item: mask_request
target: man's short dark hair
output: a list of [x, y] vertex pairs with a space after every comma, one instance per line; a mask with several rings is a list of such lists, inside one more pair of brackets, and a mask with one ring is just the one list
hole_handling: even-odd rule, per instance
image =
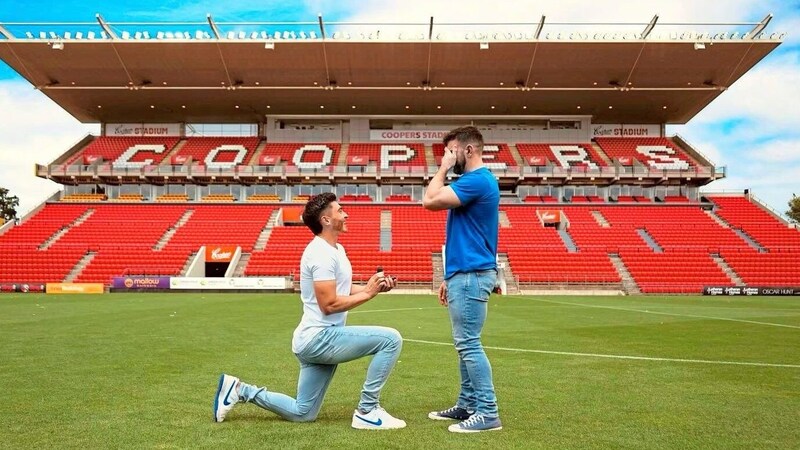
[[306, 204], [302, 214], [302, 218], [305, 225], [308, 226], [314, 235], [319, 235], [323, 229], [320, 220], [322, 214], [329, 206], [333, 202], [337, 200], [337, 197], [334, 193], [326, 192], [311, 197]]
[[443, 143], [446, 147], [451, 141], [456, 140], [463, 145], [472, 144], [480, 152], [482, 152], [484, 143], [482, 134], [480, 132], [475, 126], [464, 126], [451, 130], [443, 139]]

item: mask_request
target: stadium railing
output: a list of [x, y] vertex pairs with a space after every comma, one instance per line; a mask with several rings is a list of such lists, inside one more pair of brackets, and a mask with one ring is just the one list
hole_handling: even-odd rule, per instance
[[[41, 176], [165, 176], [176, 177], [207, 176], [270, 176], [281, 177], [292, 176], [345, 177], [358, 176], [403, 177], [407, 176], [425, 178], [433, 176], [439, 168], [432, 166], [428, 167], [416, 166], [381, 169], [373, 167], [347, 166], [327, 166], [317, 169], [305, 169], [294, 166], [258, 166], [242, 165], [225, 168], [210, 168], [203, 165], [174, 166], [168, 165], [150, 165], [139, 168], [118, 168], [108, 164], [100, 165], [55, 165], [49, 166], [37, 165], [37, 174]], [[595, 169], [580, 167], [565, 168], [550, 166], [546, 167], [532, 166], [514, 166], [504, 169], [492, 169], [493, 174], [503, 177], [541, 177], [564, 178], [586, 177], [605, 178], [635, 177], [652, 178], [716, 178], [725, 175], [725, 167], [698, 167], [680, 170], [656, 169], [639, 166], [602, 167]]]

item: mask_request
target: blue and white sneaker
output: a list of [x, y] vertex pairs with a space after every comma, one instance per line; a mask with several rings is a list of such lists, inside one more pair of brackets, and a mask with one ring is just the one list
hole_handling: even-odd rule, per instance
[[392, 416], [378, 405], [373, 410], [366, 414], [363, 414], [356, 410], [354, 412], [352, 420], [352, 427], [356, 429], [379, 430], [394, 429], [398, 429], [406, 427], [406, 422]]
[[479, 414], [475, 414], [468, 419], [457, 424], [450, 425], [447, 429], [451, 432], [462, 433], [473, 433], [487, 431], [494, 431], [502, 429], [502, 423], [498, 417], [489, 418]]
[[222, 422], [229, 411], [233, 408], [235, 404], [239, 402], [239, 397], [235, 387], [240, 380], [236, 377], [225, 374], [221, 374], [213, 406], [214, 422]]
[[456, 405], [448, 409], [440, 411], [433, 411], [428, 414], [428, 418], [434, 420], [452, 420], [463, 421], [467, 419], [474, 414], [474, 411], [470, 411], [464, 408], [460, 407]]

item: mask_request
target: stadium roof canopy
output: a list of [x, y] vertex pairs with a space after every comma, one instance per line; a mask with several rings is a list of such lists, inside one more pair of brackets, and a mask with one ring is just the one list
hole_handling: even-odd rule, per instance
[[[747, 26], [747, 32], [672, 32], [656, 36], [651, 33], [659, 17], [629, 33], [587, 31], [543, 33], [544, 17], [537, 23], [508, 25], [508, 32], [439, 32], [433, 21], [419, 32], [380, 35], [380, 28], [399, 24], [371, 24], [372, 31], [350, 34], [344, 24], [328, 25], [322, 21], [288, 24], [216, 24], [209, 15], [207, 23], [153, 24], [108, 24], [98, 15], [98, 22], [81, 24], [0, 24], [0, 58], [81, 122], [263, 122], [266, 116], [333, 116], [337, 115], [402, 116], [406, 115], [502, 117], [592, 115], [594, 123], [685, 123], [778, 46], [784, 35], [763, 33], [771, 15], [760, 22], [732, 25]], [[67, 25], [97, 28], [97, 38], [84, 38], [82, 32], [10, 31], [20, 29], [64, 29]], [[155, 31], [170, 26], [190, 31]]]

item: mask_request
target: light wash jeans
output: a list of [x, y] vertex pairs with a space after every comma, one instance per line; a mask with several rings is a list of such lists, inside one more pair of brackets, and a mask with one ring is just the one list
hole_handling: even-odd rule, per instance
[[398, 358], [402, 348], [402, 338], [398, 331], [391, 328], [375, 326], [345, 326], [343, 327], [328, 327], [319, 332], [314, 338], [297, 356], [300, 362], [300, 370], [296, 400], [284, 394], [268, 391], [264, 389], [241, 382], [240, 397], [242, 401], [251, 402], [278, 415], [287, 420], [295, 422], [306, 422], [316, 420], [327, 389], [339, 364], [370, 355], [375, 355], [368, 368], [358, 407], [360, 411], [366, 413], [378, 406], [380, 392], [387, 380]]
[[489, 297], [495, 286], [497, 274], [496, 270], [486, 270], [466, 273], [458, 273], [446, 280], [448, 308], [455, 347], [458, 353], [461, 378], [461, 389], [457, 402], [458, 406], [488, 417], [498, 417], [498, 412], [495, 392], [492, 380], [492, 369], [480, 340], [482, 330], [487, 314]]

